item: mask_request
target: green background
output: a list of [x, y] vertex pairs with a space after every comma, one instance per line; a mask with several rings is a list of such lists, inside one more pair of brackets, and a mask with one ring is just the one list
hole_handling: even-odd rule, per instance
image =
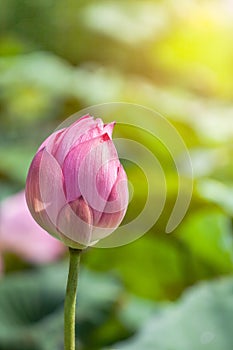
[[[232, 350], [233, 306], [233, 235], [232, 231], [233, 195], [233, 173], [232, 152], [233, 130], [233, 36], [233, 4], [226, 0], [137, 1], [125, 0], [113, 1], [37, 0], [0, 0], [0, 196], [1, 200], [24, 188], [26, 176], [31, 160], [41, 142], [67, 117], [83, 108], [95, 104], [120, 101], [140, 104], [156, 110], [166, 117], [177, 129], [190, 151], [194, 172], [194, 188], [191, 204], [181, 224], [168, 236], [164, 231], [177, 195], [178, 182], [176, 173], [168, 153], [160, 143], [148, 135], [129, 128], [116, 130], [118, 135], [139, 140], [154, 153], [165, 171], [168, 192], [163, 214], [149, 232], [140, 239], [123, 247], [108, 249], [90, 249], [83, 254], [80, 284], [77, 335], [79, 349], [91, 350], [99, 349], [194, 350], [201, 349]], [[5, 273], [0, 282], [0, 350], [43, 350], [62, 349], [62, 307], [67, 270], [67, 257], [49, 266], [38, 267], [28, 263], [11, 252], [3, 254]], [[134, 187], [134, 200], [129, 207], [128, 220], [140, 212], [145, 201], [146, 181], [142, 171], [126, 161], [125, 168]]]

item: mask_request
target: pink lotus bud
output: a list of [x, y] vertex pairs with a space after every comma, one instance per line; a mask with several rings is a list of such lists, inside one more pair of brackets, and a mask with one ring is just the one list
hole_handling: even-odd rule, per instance
[[68, 127], [58, 131], [49, 136], [41, 146], [35, 156], [30, 167], [26, 184], [26, 197], [29, 209], [33, 217], [43, 228], [56, 237], [64, 241], [66, 245], [80, 249], [93, 244], [112, 233], [120, 224], [125, 214], [128, 203], [128, 195], [127, 176], [120, 162], [114, 145], [112, 141], [112, 133], [115, 123], [103, 124], [102, 120], [86, 115]]

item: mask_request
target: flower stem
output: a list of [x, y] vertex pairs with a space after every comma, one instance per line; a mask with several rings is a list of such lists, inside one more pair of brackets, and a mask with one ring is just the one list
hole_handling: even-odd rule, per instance
[[70, 258], [69, 263], [69, 271], [67, 283], [65, 302], [64, 311], [64, 350], [75, 350], [75, 319], [76, 299], [78, 279], [78, 274], [81, 250], [69, 248], [69, 254]]

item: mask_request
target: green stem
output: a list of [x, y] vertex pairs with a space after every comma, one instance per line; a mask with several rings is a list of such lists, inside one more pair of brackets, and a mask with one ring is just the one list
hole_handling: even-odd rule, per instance
[[69, 271], [67, 283], [65, 302], [64, 311], [64, 350], [75, 350], [75, 317], [76, 299], [78, 279], [78, 274], [81, 250], [70, 248], [69, 249], [70, 260], [69, 265]]

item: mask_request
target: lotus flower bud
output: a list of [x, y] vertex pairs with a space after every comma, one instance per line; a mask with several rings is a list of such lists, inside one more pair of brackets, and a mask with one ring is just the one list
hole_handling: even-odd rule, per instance
[[128, 195], [127, 176], [119, 160], [112, 138], [114, 123], [103, 124], [102, 120], [86, 115], [75, 122], [68, 127], [55, 132], [46, 139], [37, 152], [31, 164], [26, 183], [26, 199], [30, 211], [36, 222], [51, 234], [60, 239], [67, 245], [71, 247], [81, 249], [93, 244], [112, 233], [120, 224], [125, 214], [128, 203]]

